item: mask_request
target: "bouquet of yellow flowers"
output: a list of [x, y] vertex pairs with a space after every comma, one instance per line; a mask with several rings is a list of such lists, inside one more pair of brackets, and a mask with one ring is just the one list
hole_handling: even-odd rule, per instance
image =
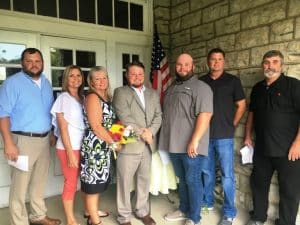
[[109, 130], [109, 133], [112, 138], [114, 142], [111, 148], [113, 151], [115, 159], [116, 157], [115, 148], [116, 144], [124, 144], [133, 143], [137, 141], [139, 137], [138, 136], [133, 127], [129, 125], [125, 127], [124, 125], [119, 122], [114, 124], [113, 124]]

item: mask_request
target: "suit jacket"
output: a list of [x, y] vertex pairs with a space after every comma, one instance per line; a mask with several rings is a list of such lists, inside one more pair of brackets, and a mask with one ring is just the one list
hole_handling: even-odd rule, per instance
[[161, 125], [162, 119], [162, 115], [159, 97], [155, 91], [146, 87], [144, 92], [145, 104], [145, 110], [139, 98], [134, 89], [129, 86], [124, 86], [118, 88], [114, 91], [113, 104], [115, 108], [117, 116], [124, 125], [131, 125], [136, 129], [145, 128], [149, 129], [152, 133], [154, 139], [151, 145], [146, 144], [142, 139], [134, 143], [126, 144], [120, 152], [121, 154], [125, 154], [140, 153], [144, 151], [145, 146], [148, 146], [152, 152], [156, 151], [156, 135]]

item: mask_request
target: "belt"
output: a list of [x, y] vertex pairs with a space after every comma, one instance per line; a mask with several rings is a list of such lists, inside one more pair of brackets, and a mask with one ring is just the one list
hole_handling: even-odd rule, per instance
[[41, 133], [34, 133], [28, 132], [16, 131], [12, 131], [12, 133], [25, 136], [34, 137], [41, 137], [39, 138], [45, 137], [47, 136], [49, 132]]

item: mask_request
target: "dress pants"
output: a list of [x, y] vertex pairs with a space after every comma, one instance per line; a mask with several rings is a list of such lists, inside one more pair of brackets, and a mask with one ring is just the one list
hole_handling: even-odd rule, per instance
[[117, 203], [118, 217], [117, 219], [120, 224], [128, 222], [131, 220], [132, 212], [130, 193], [133, 180], [136, 185], [135, 189], [137, 197], [135, 207], [135, 214], [139, 217], [143, 217], [149, 214], [149, 195], [150, 177], [152, 154], [148, 147], [145, 145], [143, 152], [135, 154], [119, 153], [117, 160]]
[[46, 211], [47, 211], [44, 200], [44, 192], [48, 177], [48, 171], [50, 162], [49, 135], [45, 137], [30, 137], [14, 134], [12, 134], [15, 142], [19, 150], [19, 155], [27, 155], [29, 159], [29, 172], [22, 171], [11, 166], [11, 181], [9, 199], [9, 204], [11, 225], [27, 225], [29, 224], [25, 201], [26, 195], [28, 190], [29, 194], [30, 212], [29, 219], [36, 220], [43, 219], [46, 215]]
[[251, 176], [251, 186], [253, 198], [253, 203], [254, 209], [252, 219], [258, 221], [265, 222], [267, 218], [268, 202], [268, 197], [271, 180], [274, 171], [277, 171], [278, 175], [279, 195], [280, 199], [279, 204], [279, 217], [276, 221], [276, 225], [295, 225], [296, 218], [298, 210], [300, 194], [300, 181], [299, 177], [300, 171], [300, 160], [294, 161], [289, 161], [287, 157], [268, 157], [256, 154], [255, 153], [254, 160], [253, 165], [254, 165]]

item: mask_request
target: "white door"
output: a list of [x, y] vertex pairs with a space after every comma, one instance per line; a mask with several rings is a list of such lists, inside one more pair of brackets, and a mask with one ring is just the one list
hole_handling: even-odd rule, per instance
[[[0, 30], [0, 84], [9, 76], [20, 70], [21, 66], [20, 61], [21, 63], [21, 54], [24, 49], [28, 47], [37, 47], [37, 42], [36, 35], [28, 33], [21, 33], [17, 32], [7, 31]], [[4, 157], [3, 150], [3, 144], [1, 136], [0, 139], [0, 198], [0, 208], [8, 205], [8, 198], [10, 182], [10, 169], [7, 163], [7, 161]]]
[[[43, 54], [44, 58], [45, 64], [44, 72], [52, 84], [54, 91], [55, 96], [61, 89], [61, 78], [64, 70], [66, 66], [71, 65], [77, 65], [81, 67], [85, 76], [86, 77], [90, 68], [97, 65], [101, 65], [106, 67], [106, 58], [105, 49], [106, 49], [104, 41], [97, 41], [83, 40], [67, 38], [47, 36], [41, 36], [41, 50]], [[56, 156], [54, 147], [52, 150], [52, 159], [49, 172], [49, 176], [47, 188], [46, 193], [47, 196], [51, 196], [62, 192], [62, 186], [63, 180], [59, 161]]]

